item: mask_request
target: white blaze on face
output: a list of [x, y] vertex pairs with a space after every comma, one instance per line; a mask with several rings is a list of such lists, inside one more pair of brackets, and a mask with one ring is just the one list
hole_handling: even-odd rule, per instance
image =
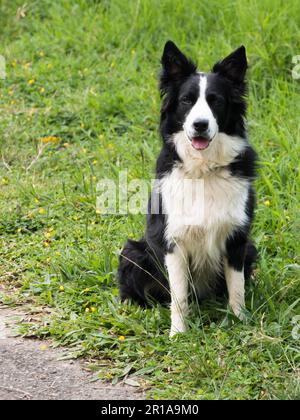
[[218, 132], [218, 125], [210, 107], [209, 106], [206, 99], [207, 78], [204, 74], [200, 74], [200, 79], [199, 83], [200, 93], [198, 100], [192, 108], [187, 116], [186, 120], [184, 124], [184, 129], [187, 136], [191, 139], [197, 136], [197, 134], [194, 129], [194, 122], [200, 119], [207, 120], [209, 124], [208, 127], [208, 135], [211, 140]]

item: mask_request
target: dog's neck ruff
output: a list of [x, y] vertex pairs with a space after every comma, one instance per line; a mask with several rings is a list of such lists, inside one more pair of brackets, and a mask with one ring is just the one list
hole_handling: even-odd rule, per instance
[[189, 177], [202, 177], [209, 173], [218, 171], [220, 169], [228, 167], [247, 146], [247, 140], [240, 137], [227, 135], [224, 133], [219, 133], [216, 135], [208, 149], [201, 151], [193, 149], [186, 137], [184, 131], [182, 131], [173, 135], [173, 140], [176, 151], [181, 161], [179, 165]]

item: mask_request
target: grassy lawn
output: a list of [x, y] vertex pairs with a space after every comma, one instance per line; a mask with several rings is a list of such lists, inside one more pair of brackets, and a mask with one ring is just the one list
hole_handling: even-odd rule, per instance
[[[45, 338], [50, 336], [56, 343], [69, 346], [72, 356], [87, 356], [96, 376], [115, 382], [125, 380], [146, 389], [149, 398], [200, 399], [300, 399], [300, 339], [292, 335], [294, 317], [300, 314], [299, 199], [300, 80], [292, 79], [292, 57], [300, 54], [300, 0], [226, 1], [140, 0], [89, 0], [33, 1], [3, 0], [0, 6], [0, 55], [5, 56], [7, 78], [0, 81], [0, 301], [14, 305], [23, 303], [31, 314], [21, 327], [24, 334]], [[202, 70], [208, 71], [212, 64], [242, 44], [246, 45], [251, 68], [249, 75], [249, 137], [260, 155], [260, 173], [257, 181], [258, 201], [253, 236], [261, 254], [254, 285], [247, 292], [247, 306], [251, 315], [247, 325], [240, 323], [227, 311], [226, 302], [208, 302], [191, 313], [189, 333], [170, 341], [168, 335], [170, 325], [168, 309], [160, 307], [144, 310], [133, 305], [121, 305], [118, 300], [116, 273], [119, 250], [127, 237], [138, 238], [143, 232], [145, 216], [102, 216], [96, 213], [96, 183], [103, 177], [118, 179], [119, 170], [128, 169], [128, 178], [151, 178], [160, 143], [158, 128], [160, 100], [157, 90], [157, 77], [163, 44], [170, 38], [195, 59]]]

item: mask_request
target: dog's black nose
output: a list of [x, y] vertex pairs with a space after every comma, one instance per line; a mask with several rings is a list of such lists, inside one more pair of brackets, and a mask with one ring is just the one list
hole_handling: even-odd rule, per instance
[[198, 134], [202, 134], [206, 132], [207, 130], [209, 125], [209, 121], [205, 119], [197, 119], [193, 124], [194, 128], [197, 132]]

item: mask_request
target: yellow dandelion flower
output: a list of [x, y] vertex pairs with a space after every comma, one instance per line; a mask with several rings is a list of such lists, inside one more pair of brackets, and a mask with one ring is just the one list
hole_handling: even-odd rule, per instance
[[119, 338], [120, 341], [124, 341], [125, 340], [125, 336], [121, 335]]
[[59, 289], [61, 292], [65, 291], [65, 289], [63, 285], [62, 284], [59, 288]]
[[43, 87], [42, 86], [39, 90], [39, 91], [42, 95], [45, 91], [45, 88]]
[[43, 215], [44, 213], [45, 215], [46, 211], [44, 208], [39, 208], [38, 213], [39, 211], [39, 214]]
[[97, 181], [97, 177], [96, 176], [92, 176], [92, 179], [94, 182]]
[[22, 230], [22, 228], [18, 228], [17, 232], [18, 231], [19, 234]]
[[51, 143], [55, 143], [54, 144], [59, 142], [60, 140], [60, 138], [55, 136], [47, 136], [42, 138], [41, 137], [40, 141], [45, 144]]
[[58, 250], [55, 254], [57, 256], [61, 256], [61, 254]]
[[95, 313], [97, 309], [95, 307], [91, 307], [91, 312]]
[[266, 207], [270, 207], [271, 204], [269, 200], [266, 200], [264, 203], [264, 204]]
[[36, 82], [35, 81], [34, 79], [30, 79], [29, 81], [28, 79], [28, 85], [32, 85]]
[[40, 57], [44, 57], [45, 55], [46, 54], [42, 51], [40, 51], [39, 55]]
[[45, 245], [43, 246], [47, 248], [50, 247], [50, 243], [47, 239], [47, 241], [44, 241], [43, 245]]
[[93, 160], [92, 164], [94, 165], [98, 163], [98, 160]]

